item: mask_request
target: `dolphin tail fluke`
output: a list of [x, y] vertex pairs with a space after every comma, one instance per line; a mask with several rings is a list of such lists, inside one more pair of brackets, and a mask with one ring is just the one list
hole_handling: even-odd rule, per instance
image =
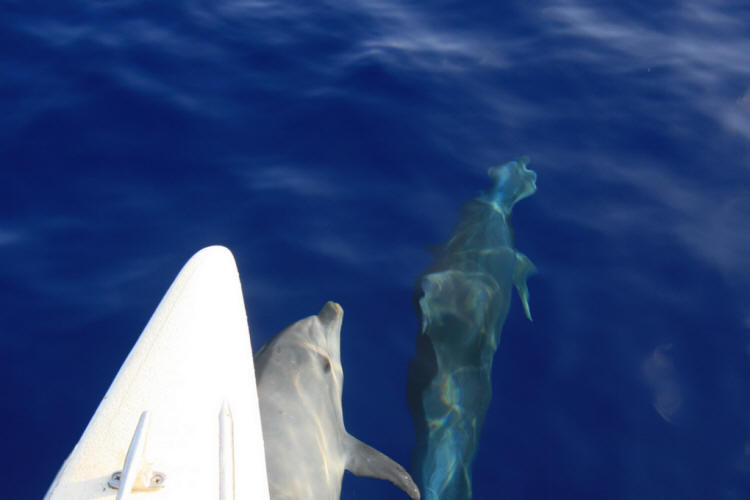
[[362, 476], [371, 477], [388, 480], [400, 488], [409, 495], [413, 500], [420, 500], [420, 493], [418, 488], [406, 470], [400, 465], [393, 460], [377, 450], [353, 437], [349, 435], [349, 457], [346, 469], [358, 476]]
[[519, 252], [516, 252], [516, 264], [513, 278], [513, 282], [516, 288], [523, 305], [524, 311], [527, 318], [532, 321], [529, 304], [529, 294], [526, 281], [529, 276], [536, 272], [536, 268], [528, 257]]

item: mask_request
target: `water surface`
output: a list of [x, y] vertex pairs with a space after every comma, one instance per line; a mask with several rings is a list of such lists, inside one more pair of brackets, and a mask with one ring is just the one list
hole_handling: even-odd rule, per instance
[[[411, 298], [417, 277], [431, 263], [428, 249], [448, 238], [462, 202], [483, 189], [486, 169], [527, 153], [538, 176], [539, 191], [513, 216], [516, 243], [541, 271], [528, 281], [535, 321], [528, 324], [518, 301], [512, 303], [492, 372], [493, 394], [474, 469], [475, 498], [735, 499], [750, 495], [750, 308], [749, 304], [750, 136], [750, 12], [743, 2], [658, 2], [624, 7], [617, 2], [505, 2], [500, 7], [452, 2], [286, 2], [242, 0], [185, 0], [163, 4], [134, 1], [7, 2], [0, 7], [0, 235], [0, 372], [4, 381], [2, 469], [8, 498], [40, 498], [77, 440], [128, 351], [182, 264], [200, 247], [218, 243], [230, 247], [238, 260], [255, 348], [288, 323], [316, 312], [329, 299], [343, 304], [344, 405], [349, 432], [407, 464], [414, 438], [403, 394], [407, 368], [419, 326]], [[346, 476], [342, 499], [403, 498], [390, 484]]]

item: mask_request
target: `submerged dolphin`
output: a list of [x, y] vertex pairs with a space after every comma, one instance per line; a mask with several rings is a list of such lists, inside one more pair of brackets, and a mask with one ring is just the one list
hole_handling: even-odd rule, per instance
[[338, 500], [345, 468], [359, 476], [366, 476], [390, 480], [415, 500], [420, 498], [419, 490], [405, 469], [388, 457], [347, 433], [344, 426], [342, 408], [343, 371], [340, 360], [340, 333], [343, 315], [341, 306], [329, 301], [317, 315], [300, 320], [285, 329], [264, 345], [254, 358], [271, 500]]
[[515, 248], [510, 220], [514, 204], [536, 192], [536, 174], [527, 168], [528, 157], [489, 169], [492, 186], [480, 196], [468, 201], [461, 210], [461, 217], [450, 239], [437, 250], [434, 264], [422, 277], [417, 292], [422, 325], [417, 344], [417, 354], [410, 364], [407, 389], [407, 398], [417, 434], [412, 470], [427, 500], [467, 500], [472, 498], [471, 471], [491, 397], [491, 376], [493, 360], [509, 308], [512, 288], [516, 287], [527, 318], [531, 320], [526, 279], [535, 270], [532, 262]]

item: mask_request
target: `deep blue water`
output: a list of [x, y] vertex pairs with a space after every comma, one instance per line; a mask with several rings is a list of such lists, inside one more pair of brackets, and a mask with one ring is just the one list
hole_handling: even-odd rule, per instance
[[[407, 364], [414, 352], [418, 324], [412, 300], [415, 279], [431, 264], [429, 249], [450, 235], [462, 202], [486, 187], [486, 169], [527, 153], [538, 176], [538, 193], [517, 205], [513, 218], [517, 246], [540, 270], [529, 282], [534, 323], [528, 323], [515, 296], [493, 368], [494, 393], [475, 466], [475, 498], [737, 499], [750, 497], [750, 41], [747, 2], [585, 2], [580, 0], [521, 2], [307, 2], [263, 0], [93, 1], [42, 2], [6, 0], [0, 3], [0, 373], [2, 377], [2, 470], [4, 498], [41, 498], [78, 438], [129, 350], [180, 267], [196, 251], [209, 244], [228, 245], [238, 261], [255, 349], [286, 324], [316, 312], [330, 298], [345, 307], [342, 346], [345, 420], [351, 433], [407, 465], [414, 437], [404, 398]], [[387, 482], [346, 476], [343, 499], [407, 498]]]

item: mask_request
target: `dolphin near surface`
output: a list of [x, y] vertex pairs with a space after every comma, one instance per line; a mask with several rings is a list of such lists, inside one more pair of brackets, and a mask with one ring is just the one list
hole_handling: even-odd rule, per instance
[[339, 500], [344, 470], [348, 470], [356, 475], [387, 479], [402, 489], [413, 499], [418, 500], [420, 496], [418, 488], [404, 468], [385, 455], [350, 435], [345, 429], [342, 408], [343, 371], [340, 358], [340, 337], [343, 315], [342, 306], [328, 301], [319, 313], [296, 322], [279, 333], [259, 350], [254, 359], [271, 500]]
[[412, 463], [412, 472], [426, 500], [470, 500], [472, 496], [472, 465], [478, 449], [480, 436], [492, 395], [491, 377], [493, 361], [509, 309], [512, 289], [516, 288], [526, 315], [531, 321], [527, 277], [536, 270], [530, 259], [515, 249], [511, 221], [513, 205], [536, 192], [536, 173], [527, 168], [528, 158], [523, 157], [488, 170], [492, 183], [490, 188], [464, 204], [459, 222], [447, 242], [437, 249], [434, 263], [422, 276], [416, 292], [422, 326], [418, 336], [416, 357], [411, 361], [407, 383], [407, 400], [417, 434]]

